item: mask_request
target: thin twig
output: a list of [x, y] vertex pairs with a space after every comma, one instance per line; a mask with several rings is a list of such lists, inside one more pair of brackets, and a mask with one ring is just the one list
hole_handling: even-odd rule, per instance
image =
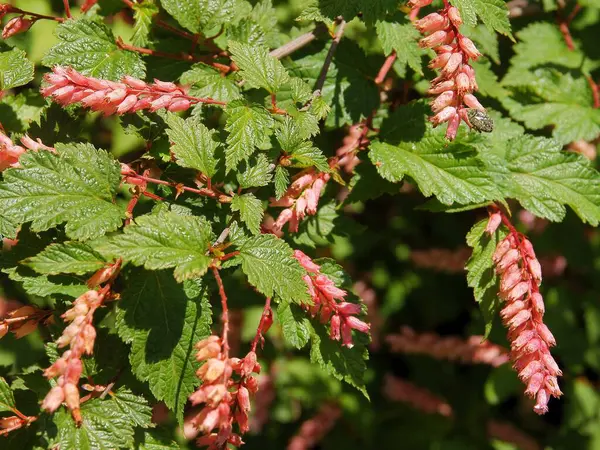
[[335, 52], [343, 36], [346, 25], [346, 20], [341, 19], [336, 31], [336, 33], [328, 52], [327, 56], [314, 89], [317, 91], [321, 91], [324, 85], [330, 65], [331, 65]]
[[128, 173], [123, 174], [125, 178], [133, 178], [155, 184], [169, 186], [175, 189], [179, 192], [185, 191], [208, 197], [214, 198], [223, 203], [231, 203], [231, 198], [223, 193], [214, 189], [201, 188], [199, 189], [186, 186], [178, 183], [157, 179], [134, 173]]
[[69, 0], [63, 0], [63, 2], [65, 10], [66, 17], [70, 19], [72, 18], [71, 10], [70, 9]]
[[66, 20], [61, 17], [50, 16], [27, 11], [11, 6], [5, 13], [16, 13], [24, 15], [29, 16], [37, 20], [42, 19], [52, 20], [58, 22], [63, 22]]
[[226, 361], [229, 357], [229, 344], [228, 340], [229, 326], [229, 316], [228, 309], [227, 298], [222, 280], [219, 273], [219, 269], [213, 265], [212, 270], [218, 286], [219, 294], [221, 298], [222, 310], [222, 314], [221, 318], [223, 326], [222, 333], [222, 345], [224, 357]]
[[588, 74], [587, 79], [589, 84], [592, 91], [593, 101], [593, 105], [595, 109], [600, 108], [600, 90], [598, 84], [594, 82], [593, 78], [589, 75]]
[[259, 324], [257, 330], [256, 334], [251, 345], [251, 351], [256, 352], [258, 344], [262, 337], [264, 323], [268, 320], [272, 320], [271, 299], [270, 297], [267, 297], [265, 303]]
[[397, 57], [395, 49], [386, 59], [379, 72], [374, 82], [378, 85], [382, 83], [386, 78], [389, 71], [392, 67]]
[[307, 45], [316, 39], [318, 35], [323, 33], [326, 29], [325, 25], [320, 24], [313, 30], [298, 37], [276, 49], [272, 50], [270, 53], [271, 56], [281, 59], [291, 54]]

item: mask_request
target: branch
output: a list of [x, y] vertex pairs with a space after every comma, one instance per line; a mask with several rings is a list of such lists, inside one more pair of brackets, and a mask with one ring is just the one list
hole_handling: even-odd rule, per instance
[[327, 54], [325, 62], [320, 73], [319, 77], [315, 86], [315, 91], [321, 91], [324, 85], [326, 77], [334, 55], [337, 48], [343, 36], [345, 30], [346, 24], [345, 20], [341, 19], [336, 32], [335, 36]]
[[223, 324], [222, 337], [222, 346], [225, 360], [229, 358], [229, 344], [228, 340], [229, 326], [229, 316], [228, 309], [227, 298], [222, 280], [219, 273], [219, 269], [214, 266], [212, 268], [214, 276], [216, 280], [219, 290], [219, 294], [221, 298], [222, 310], [222, 315], [221, 319]]
[[270, 55], [279, 59], [281, 59], [289, 55], [307, 45], [316, 39], [318, 35], [323, 33], [326, 29], [325, 25], [319, 24], [315, 29], [298, 37], [278, 48], [270, 52]]
[[251, 351], [256, 352], [259, 341], [263, 340], [263, 335], [270, 327], [273, 321], [271, 306], [271, 298], [267, 297], [265, 303], [264, 307], [257, 330], [255, 336], [251, 345]]

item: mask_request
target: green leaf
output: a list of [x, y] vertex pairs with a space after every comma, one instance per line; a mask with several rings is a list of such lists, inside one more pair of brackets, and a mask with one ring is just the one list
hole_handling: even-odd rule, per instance
[[254, 165], [247, 164], [246, 171], [236, 173], [236, 177], [242, 189], [246, 189], [252, 187], [259, 187], [268, 185], [272, 178], [272, 166], [267, 157], [263, 154], [259, 154]]
[[535, 80], [535, 76], [530, 70], [546, 64], [574, 69], [581, 69], [585, 74], [594, 67], [598, 67], [598, 63], [593, 63], [579, 49], [569, 50], [562, 34], [556, 25], [546, 22], [537, 22], [531, 24], [517, 33], [518, 43], [512, 47], [515, 53], [510, 62], [511, 66], [502, 81], [505, 86], [522, 85]]
[[160, 433], [156, 430], [150, 430], [148, 431], [144, 431], [143, 436], [138, 443], [136, 450], [180, 450], [181, 447], [170, 438], [162, 435], [166, 433]]
[[77, 426], [69, 411], [63, 408], [55, 413], [53, 420], [59, 432], [52, 444], [62, 450], [111, 450], [123, 448], [131, 448], [134, 442], [134, 430], [141, 416], [147, 418], [144, 422], [148, 427], [151, 414], [151, 409], [142, 397], [135, 396], [125, 391], [118, 391], [111, 399], [105, 399], [93, 398], [81, 404], [81, 410], [82, 422], [81, 426]]
[[357, 389], [368, 399], [369, 397], [365, 387], [364, 376], [367, 369], [365, 361], [368, 357], [368, 352], [366, 348], [363, 344], [359, 343], [356, 334], [354, 337], [355, 343], [354, 347], [350, 349], [341, 345], [336, 341], [330, 339], [327, 332], [321, 324], [315, 326], [311, 339], [310, 359], [312, 363], [316, 363], [329, 374], [340, 380], [344, 381]]
[[4, 378], [0, 376], [0, 411], [7, 411], [11, 412], [15, 407], [16, 405], [12, 390]]
[[463, 144], [458, 140], [448, 143], [440, 132], [430, 132], [418, 143], [403, 142], [396, 146], [380, 142], [375, 142], [371, 144], [369, 156], [381, 176], [388, 181], [397, 182], [408, 176], [414, 179], [422, 193], [427, 197], [435, 195], [441, 203], [449, 205], [455, 203], [468, 204], [503, 198], [490, 176], [486, 173], [484, 165], [477, 157], [473, 147]]
[[185, 28], [194, 33], [198, 33], [204, 30], [211, 30], [229, 22], [234, 14], [244, 12], [240, 10], [245, 3], [239, 0], [198, 0], [192, 1], [170, 0], [160, 0], [161, 6]]
[[228, 104], [226, 109], [227, 117], [225, 128], [229, 133], [227, 140], [228, 147], [225, 152], [227, 172], [234, 169], [239, 162], [248, 159], [254, 152], [257, 147], [263, 145], [268, 136], [270, 128], [274, 125], [273, 119], [267, 110], [261, 106], [256, 104], [249, 105], [241, 101], [235, 101]]
[[69, 273], [81, 275], [101, 269], [106, 264], [106, 260], [90, 246], [84, 243], [73, 241], [60, 244], [51, 244], [36, 256], [26, 259], [24, 263], [39, 273], [48, 275], [52, 275], [64, 273]]
[[94, 238], [116, 229], [121, 225], [124, 217], [124, 209], [115, 204], [115, 198], [121, 179], [119, 164], [103, 150], [96, 150], [91, 144], [56, 144], [57, 154], [46, 151], [28, 152], [22, 155], [20, 159], [21, 168], [10, 169], [4, 172], [4, 180], [0, 185], [0, 214], [9, 220], [21, 224], [32, 221], [32, 231], [44, 231], [65, 222], [66, 235], [73, 239], [84, 240]]
[[220, 145], [214, 138], [215, 130], [210, 130], [194, 117], [191, 117], [185, 120], [170, 112], [166, 117], [166, 121], [169, 127], [166, 132], [173, 144], [171, 150], [175, 156], [177, 163], [183, 167], [195, 169], [201, 172], [211, 179], [217, 171], [217, 161], [214, 154]]
[[472, 63], [472, 67], [474, 68], [476, 75], [476, 79], [479, 89], [479, 94], [484, 96], [493, 98], [502, 102], [508, 97], [510, 96], [510, 92], [500, 83], [495, 73], [492, 71], [490, 62], [485, 60], [480, 60]]
[[41, 297], [46, 297], [58, 294], [76, 298], [90, 289], [79, 280], [72, 277], [62, 277], [56, 281], [50, 281], [47, 276], [25, 276], [19, 273], [16, 268], [2, 270], [8, 274], [10, 279], [22, 283], [23, 289], [29, 294]]
[[488, 28], [481, 24], [480, 24], [475, 27], [471, 27], [467, 25], [463, 25], [461, 28], [461, 33], [473, 40], [480, 51], [491, 59], [496, 64], [500, 64], [499, 43], [497, 34], [492, 31]]
[[458, 8], [465, 23], [471, 26], [476, 26], [477, 22], [477, 17], [491, 30], [507, 36], [512, 39], [511, 25], [508, 17], [509, 13], [506, 3], [502, 0], [451, 0], [451, 4]]
[[262, 221], [264, 213], [262, 202], [252, 194], [248, 193], [249, 194], [235, 195], [232, 200], [231, 205], [232, 211], [239, 211], [241, 220], [242, 220], [253, 234], [260, 234], [260, 225]]
[[204, 98], [211, 98], [219, 101], [228, 102], [241, 98], [240, 90], [234, 81], [230, 77], [226, 77], [218, 70], [212, 67], [202, 63], [196, 63], [190, 70], [183, 73], [180, 80], [183, 85], [190, 85], [189, 95]]
[[102, 23], [83, 18], [75, 20], [67, 20], [57, 27], [55, 33], [59, 42], [51, 48], [43, 59], [43, 63], [48, 66], [63, 65], [70, 66], [85, 75], [116, 81], [120, 80], [123, 76], [128, 75], [138, 78], [145, 78], [145, 66], [140, 56], [136, 53], [120, 49], [115, 42], [112, 31]]
[[525, 123], [526, 127], [537, 130], [550, 125], [554, 125], [553, 136], [560, 144], [566, 144], [578, 140], [592, 141], [600, 135], [600, 111], [593, 106], [594, 101], [592, 92], [588, 82], [583, 76], [575, 78], [569, 73], [562, 73], [556, 70], [548, 69], [538, 69], [533, 71], [534, 79], [525, 85], [518, 86], [512, 99], [506, 99], [504, 104], [509, 110], [512, 117]]
[[403, 78], [406, 74], [406, 70], [407, 66], [414, 70], [418, 74], [423, 74], [421, 57], [426, 54], [425, 50], [419, 47], [418, 42], [421, 36], [419, 32], [405, 17], [397, 19], [404, 23], [383, 21], [378, 21], [376, 25], [377, 35], [381, 43], [385, 55], [389, 55], [395, 50], [397, 57], [397, 62], [394, 66], [400, 69], [399, 73]]
[[202, 276], [208, 270], [211, 260], [206, 254], [213, 238], [210, 223], [203, 217], [179, 215], [173, 212], [162, 211], [156, 214], [149, 214], [138, 217], [133, 224], [125, 227], [123, 234], [117, 235], [98, 243], [96, 248], [105, 253], [121, 257], [126, 261], [130, 261], [134, 264], [152, 270], [175, 268], [175, 278], [179, 281]]
[[276, 293], [283, 301], [299, 303], [309, 303], [310, 299], [307, 292], [307, 287], [302, 277], [305, 273], [300, 265], [293, 255], [293, 251], [286, 242], [273, 235], [264, 234], [252, 237], [244, 242], [239, 248], [240, 253], [238, 257], [242, 263], [242, 270], [247, 276], [250, 283], [260, 292], [268, 297], [273, 297]]
[[151, 29], [153, 17], [159, 12], [159, 8], [155, 5], [153, 0], [145, 0], [140, 3], [133, 3], [132, 7], [134, 14], [134, 23], [133, 30], [134, 32], [131, 38], [132, 44], [136, 46], [144, 46], [148, 44], [149, 40], [149, 36]]
[[116, 326], [120, 337], [126, 342], [131, 344], [130, 361], [135, 375], [141, 380], [149, 383], [150, 389], [156, 398], [164, 401], [172, 409], [181, 424], [184, 410], [188, 397], [194, 390], [198, 382], [195, 372], [199, 366], [194, 357], [194, 344], [210, 334], [211, 310], [206, 288], [187, 282], [185, 286], [177, 283], [169, 272], [162, 271], [152, 272], [138, 271], [132, 275], [118, 305]]
[[34, 74], [34, 64], [27, 59], [26, 53], [22, 50], [15, 48], [9, 51], [0, 52], [0, 91], [11, 89], [28, 83], [33, 80]]
[[570, 206], [582, 220], [596, 226], [600, 223], [600, 175], [584, 156], [569, 152], [563, 152], [560, 145], [549, 139], [530, 136], [523, 136], [507, 142], [506, 159], [510, 172], [514, 196], [526, 209], [539, 216], [555, 221], [560, 221], [564, 218], [566, 211], [565, 205]]
[[290, 179], [288, 170], [285, 167], [278, 165], [275, 171], [275, 181], [274, 179], [275, 186], [275, 196], [278, 201], [286, 192], [290, 183]]
[[285, 340], [295, 348], [300, 349], [304, 347], [309, 342], [311, 334], [312, 328], [306, 312], [301, 309], [298, 305], [287, 302], [280, 302], [277, 308], [277, 317], [280, 323]]
[[276, 131], [276, 138], [280, 145], [282, 150], [291, 157], [294, 167], [305, 168], [314, 166], [321, 171], [329, 171], [329, 167], [327, 159], [319, 149], [313, 146], [312, 142], [308, 141], [302, 131], [297, 121], [287, 117], [286, 119]]
[[270, 55], [267, 47], [252, 45], [235, 42], [229, 42], [229, 49], [232, 55], [232, 59], [239, 68], [239, 72], [243, 80], [247, 82], [250, 87], [259, 88], [263, 88], [272, 94], [276, 93], [282, 86], [289, 81], [289, 76], [286, 70], [278, 59]]
[[466, 265], [467, 275], [467, 280], [469, 287], [473, 288], [475, 299], [480, 305], [485, 323], [485, 337], [487, 337], [491, 331], [493, 320], [500, 306], [500, 301], [497, 296], [498, 290], [498, 278], [495, 272], [493, 263], [492, 256], [498, 244], [507, 234], [503, 227], [499, 228], [492, 236], [484, 232], [487, 225], [488, 218], [476, 223], [466, 236], [467, 244], [474, 250]]

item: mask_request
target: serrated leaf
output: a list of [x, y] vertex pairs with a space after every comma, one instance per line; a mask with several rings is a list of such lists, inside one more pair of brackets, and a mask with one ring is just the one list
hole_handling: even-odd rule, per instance
[[600, 223], [600, 175], [583, 155], [562, 151], [561, 146], [549, 139], [535, 137], [525, 135], [507, 142], [506, 160], [512, 177], [514, 196], [526, 209], [537, 215], [557, 222], [564, 218], [566, 211], [565, 205], [570, 206], [582, 220], [596, 226]]
[[55, 281], [49, 280], [47, 276], [25, 276], [19, 273], [16, 268], [2, 270], [8, 274], [10, 279], [22, 283], [23, 288], [28, 294], [43, 297], [51, 296], [58, 294], [76, 298], [90, 289], [78, 280], [71, 277], [61, 278]]
[[50, 49], [43, 59], [43, 63], [48, 66], [63, 65], [70, 66], [85, 75], [117, 81], [126, 75], [144, 79], [145, 75], [145, 66], [139, 54], [121, 49], [117, 45], [111, 30], [100, 22], [84, 19], [66, 20], [57, 27], [55, 33], [59, 42]]
[[287, 118], [275, 132], [276, 138], [280, 145], [282, 150], [291, 157], [293, 166], [300, 168], [315, 167], [322, 171], [329, 171], [329, 167], [327, 159], [319, 149], [313, 146], [312, 142], [306, 140], [306, 136], [302, 131], [299, 123], [291, 118]]
[[242, 263], [242, 270], [247, 276], [250, 283], [260, 292], [268, 297], [279, 296], [283, 301], [299, 303], [309, 303], [310, 299], [307, 293], [307, 287], [302, 277], [305, 273], [300, 265], [293, 255], [293, 251], [286, 242], [273, 235], [259, 235], [246, 240], [239, 248], [240, 253], [238, 257]]
[[274, 181], [275, 187], [275, 196], [278, 201], [284, 194], [287, 190], [290, 183], [290, 178], [288, 170], [285, 167], [278, 165], [275, 171], [275, 177]]
[[166, 131], [170, 139], [173, 143], [171, 150], [175, 156], [177, 163], [183, 167], [195, 169], [201, 172], [211, 179], [217, 171], [217, 161], [214, 154], [220, 145], [214, 138], [215, 130], [210, 130], [194, 117], [185, 120], [170, 112], [166, 117], [166, 121], [169, 127]]
[[250, 105], [246, 104], [242, 101], [235, 101], [228, 104], [226, 109], [227, 117], [225, 128], [228, 132], [227, 143], [228, 145], [225, 152], [227, 172], [234, 169], [239, 162], [247, 159], [253, 154], [257, 147], [263, 143], [274, 123], [273, 119], [267, 110], [261, 106], [256, 104]]
[[507, 234], [505, 230], [501, 227], [492, 235], [484, 232], [487, 225], [488, 218], [476, 223], [466, 236], [467, 243], [473, 250], [472, 254], [466, 264], [467, 280], [469, 287], [473, 288], [475, 299], [479, 304], [485, 321], [485, 338], [489, 335], [495, 315], [500, 305], [500, 300], [497, 295], [498, 291], [498, 278], [495, 272], [493, 263], [492, 256], [498, 244]]
[[254, 164], [248, 163], [245, 171], [236, 173], [236, 177], [241, 188], [246, 189], [252, 187], [259, 187], [268, 185], [271, 181], [272, 177], [272, 165], [264, 154], [259, 154]]
[[467, 25], [463, 25], [461, 28], [461, 33], [473, 40], [477, 46], [477, 47], [482, 53], [490, 58], [496, 64], [500, 64], [499, 43], [497, 34], [488, 28], [481, 24], [480, 24], [475, 27], [471, 27]]
[[153, 426], [152, 419], [152, 409], [144, 398], [136, 395], [126, 388], [120, 388], [112, 397], [116, 407], [137, 426], [145, 428], [149, 428]]
[[149, 40], [149, 35], [151, 28], [153, 17], [159, 12], [159, 8], [155, 5], [153, 0], [145, 0], [140, 3], [138, 2], [133, 4], [132, 8], [134, 13], [134, 19], [133, 34], [131, 38], [132, 44], [136, 46], [144, 46], [148, 44]]
[[408, 176], [414, 179], [422, 193], [427, 197], [435, 195], [439, 201], [445, 204], [461, 203], [462, 204], [474, 203], [503, 198], [491, 177], [486, 172], [483, 162], [478, 159], [473, 147], [463, 144], [459, 140], [448, 143], [440, 132], [430, 132], [418, 143], [401, 142], [397, 147], [381, 142], [375, 142], [371, 144], [369, 156], [381, 176], [388, 181], [397, 182]]
[[364, 376], [367, 369], [365, 361], [368, 357], [368, 353], [366, 347], [362, 344], [355, 343], [354, 347], [350, 349], [341, 345], [337, 342], [330, 339], [325, 329], [322, 325], [316, 325], [311, 336], [311, 341], [310, 358], [311, 362], [317, 364], [328, 373], [338, 379], [344, 381], [357, 389], [368, 399], [369, 397], [365, 387]]
[[170, 0], [160, 0], [161, 6], [185, 28], [194, 33], [198, 33], [204, 30], [209, 30], [231, 21], [232, 17], [235, 13], [239, 13], [242, 6], [245, 2], [238, 0], [198, 0], [192, 1]]
[[569, 73], [562, 73], [556, 70], [548, 69], [538, 69], [532, 72], [535, 79], [525, 85], [518, 85], [512, 99], [505, 99], [504, 104], [509, 110], [512, 117], [525, 123], [526, 127], [533, 129], [541, 129], [550, 125], [554, 126], [553, 136], [560, 144], [566, 144], [579, 140], [591, 141], [600, 135], [600, 111], [593, 106], [594, 101], [592, 92], [587, 80], [582, 76], [576, 79]]
[[53, 444], [62, 450], [111, 450], [123, 448], [130, 448], [134, 442], [134, 429], [138, 424], [137, 419], [142, 415], [150, 417], [151, 411], [145, 400], [141, 397], [124, 394], [130, 396], [128, 406], [135, 406], [135, 413], [132, 417], [131, 408], [122, 409], [123, 404], [116, 400], [120, 395], [118, 391], [114, 398], [106, 399], [93, 398], [81, 404], [82, 425], [78, 427], [68, 411], [64, 407], [55, 413], [53, 420], [58, 430], [58, 434], [54, 440]]
[[505, 2], [502, 0], [451, 0], [451, 4], [458, 8], [465, 23], [471, 26], [476, 26], [477, 22], [477, 17], [491, 30], [512, 38], [511, 27], [509, 19], [509, 12]]
[[190, 85], [189, 94], [196, 97], [207, 98], [211, 98], [219, 101], [228, 102], [241, 98], [240, 90], [236, 84], [230, 77], [226, 77], [218, 70], [212, 67], [202, 63], [196, 63], [190, 70], [183, 73], [180, 79], [181, 83], [185, 85]]
[[16, 405], [14, 397], [11, 388], [3, 377], [0, 377], [0, 411], [8, 411], [12, 412]]
[[280, 302], [277, 308], [277, 317], [282, 328], [283, 335], [286, 341], [295, 348], [300, 349], [304, 347], [309, 342], [311, 334], [312, 327], [305, 311], [295, 304], [287, 302]]
[[365, 159], [355, 168], [354, 175], [349, 184], [350, 191], [348, 196], [345, 201], [348, 203], [352, 203], [376, 198], [386, 193], [393, 194], [398, 192], [399, 186], [382, 178], [378, 173], [376, 168], [369, 159]]
[[65, 222], [65, 231], [70, 238], [81, 240], [94, 238], [116, 229], [120, 226], [124, 217], [124, 209], [115, 204], [115, 198], [121, 179], [119, 164], [103, 150], [96, 150], [91, 144], [56, 144], [57, 154], [46, 151], [28, 152], [20, 157], [20, 168], [10, 169], [4, 172], [4, 180], [0, 185], [0, 213], [10, 221], [21, 224], [32, 221], [32, 231], [44, 231]]
[[412, 24], [404, 19], [399, 19], [406, 23], [382, 21], [378, 21], [376, 25], [377, 35], [384, 51], [385, 55], [389, 55], [395, 50], [397, 58], [396, 67], [400, 68], [400, 75], [404, 77], [406, 74], [406, 67], [409, 67], [419, 74], [423, 74], [421, 58], [427, 52], [418, 46], [418, 41], [421, 36], [419, 32]]
[[135, 375], [141, 380], [149, 383], [150, 389], [156, 398], [165, 402], [181, 423], [188, 396], [193, 392], [198, 382], [195, 372], [199, 366], [195, 359], [193, 348], [195, 343], [210, 335], [211, 311], [206, 288], [185, 290], [184, 285], [178, 284], [169, 273], [164, 271], [150, 272], [138, 271], [132, 275], [118, 305], [116, 326], [120, 337], [126, 342], [131, 344], [130, 361]]
[[143, 432], [143, 437], [137, 441], [139, 441], [136, 450], [180, 450], [181, 447], [176, 443], [169, 437], [164, 435], [157, 430], [148, 430]]
[[81, 275], [101, 269], [106, 264], [106, 260], [90, 246], [84, 243], [73, 241], [60, 244], [51, 244], [36, 256], [27, 259], [23, 262], [40, 274], [53, 275], [64, 273], [69, 273]]
[[250, 87], [259, 88], [263, 88], [272, 94], [276, 93], [282, 86], [289, 81], [289, 76], [286, 70], [278, 59], [270, 55], [267, 47], [252, 45], [235, 42], [229, 42], [229, 49], [232, 55], [232, 59], [239, 68], [241, 77], [247, 82]]
[[231, 203], [232, 211], [236, 211], [240, 213], [240, 218], [246, 225], [253, 234], [260, 234], [260, 225], [262, 221], [264, 213], [262, 202], [252, 194], [248, 193], [249, 194], [238, 195], [234, 196]]
[[96, 248], [103, 253], [118, 256], [139, 266], [143, 266], [147, 269], [152, 270], [175, 268], [175, 278], [179, 281], [202, 276], [208, 270], [211, 260], [206, 254], [213, 238], [210, 223], [203, 217], [179, 215], [173, 212], [162, 211], [156, 214], [150, 214], [137, 217], [135, 222], [125, 228], [123, 233], [112, 237], [98, 243]]
[[34, 64], [27, 59], [26, 53], [22, 50], [15, 48], [9, 51], [0, 52], [0, 91], [11, 89], [28, 83], [33, 80], [34, 74]]

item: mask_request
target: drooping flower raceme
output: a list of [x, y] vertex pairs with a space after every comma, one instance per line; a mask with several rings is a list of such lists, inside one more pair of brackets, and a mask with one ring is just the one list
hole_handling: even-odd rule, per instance
[[278, 232], [282, 230], [285, 224], [289, 222], [289, 232], [297, 232], [299, 224], [306, 215], [315, 215], [317, 211], [318, 203], [322, 191], [326, 184], [330, 178], [329, 174], [310, 169], [297, 175], [285, 194], [279, 200], [271, 199], [270, 206], [277, 207], [285, 207], [272, 226], [272, 231]]
[[221, 102], [206, 98], [197, 98], [188, 96], [182, 88], [173, 83], [156, 80], [150, 84], [138, 79], [126, 75], [121, 82], [116, 82], [84, 76], [70, 67], [55, 66], [50, 74], [45, 75], [44, 79], [48, 85], [40, 91], [46, 97], [50, 97], [62, 106], [79, 103], [83, 106], [92, 110], [101, 112], [105, 115], [133, 113], [141, 110], [156, 111], [160, 109], [166, 109], [172, 112], [188, 110], [193, 104], [199, 103], [224, 104]]
[[321, 322], [330, 324], [330, 336], [332, 340], [342, 341], [343, 345], [349, 348], [353, 347], [352, 329], [365, 333], [369, 333], [370, 325], [355, 317], [362, 312], [361, 305], [344, 301], [347, 292], [335, 286], [334, 282], [320, 271], [321, 267], [313, 262], [311, 258], [299, 250], [295, 250], [294, 255], [308, 273], [304, 278], [314, 304], [306, 307], [313, 317], [318, 314]]
[[[519, 377], [527, 386], [525, 394], [536, 399], [534, 411], [540, 415], [548, 411], [548, 402], [551, 396], [558, 398], [562, 395], [556, 378], [563, 374], [548, 349], [556, 344], [555, 338], [543, 321], [545, 309], [543, 298], [539, 291], [542, 278], [541, 267], [530, 241], [511, 227], [509, 235], [499, 243], [493, 256], [496, 271], [500, 276], [500, 288], [499, 297], [506, 303], [500, 313], [503, 321], [508, 330], [508, 339], [512, 345], [510, 354]], [[502, 213], [493, 213], [490, 219], [487, 231], [493, 234], [499, 225], [498, 217]]]
[[308, 450], [314, 448], [327, 434], [335, 425], [342, 412], [338, 405], [327, 403], [322, 406], [317, 414], [303, 423], [299, 431], [290, 441], [286, 450]]
[[0, 131], [0, 172], [10, 167], [18, 167], [19, 157], [29, 149], [36, 151], [41, 149], [54, 152], [54, 149], [43, 144], [39, 139], [35, 141], [25, 134], [21, 139], [22, 146], [13, 143], [11, 139]]
[[[475, 71], [469, 64], [469, 60], [477, 60], [481, 55], [471, 40], [460, 33], [459, 29], [463, 22], [458, 9], [444, 0], [445, 5], [443, 9], [414, 22], [417, 29], [427, 36], [420, 41], [419, 46], [426, 48], [432, 48], [438, 55], [430, 62], [429, 67], [440, 71], [440, 75], [432, 80], [428, 93], [437, 96], [430, 104], [435, 115], [430, 119], [434, 126], [447, 122], [448, 126], [446, 134], [447, 139], [453, 140], [456, 136], [461, 119], [471, 126], [467, 113], [468, 108], [472, 108], [482, 111], [486, 111], [473, 94], [478, 88], [475, 78]], [[408, 4], [414, 9], [430, 5], [433, 0], [410, 0]]]

